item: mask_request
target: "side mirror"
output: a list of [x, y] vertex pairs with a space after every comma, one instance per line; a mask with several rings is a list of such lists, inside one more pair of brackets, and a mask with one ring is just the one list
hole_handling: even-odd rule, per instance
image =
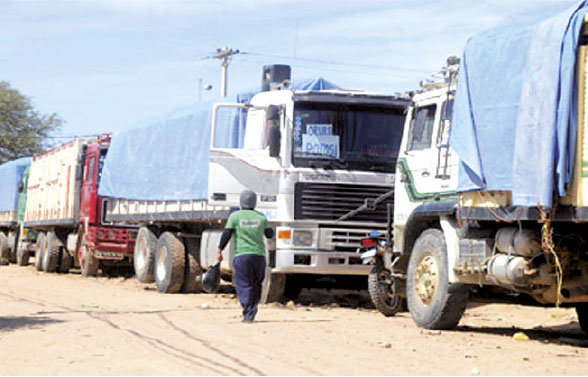
[[269, 157], [280, 157], [280, 152], [281, 134], [279, 126], [273, 123], [269, 130]]
[[266, 116], [267, 120], [271, 120], [275, 122], [279, 122], [280, 114], [280, 110], [279, 106], [273, 105], [269, 105], [267, 109]]
[[24, 185], [23, 181], [20, 181], [18, 187], [18, 192], [21, 193], [24, 191]]

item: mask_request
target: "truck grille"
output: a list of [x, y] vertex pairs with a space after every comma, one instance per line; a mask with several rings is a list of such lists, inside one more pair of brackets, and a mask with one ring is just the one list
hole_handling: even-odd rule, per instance
[[[295, 209], [294, 213], [295, 219], [330, 220], [335, 220], [361, 206], [368, 200], [373, 200], [393, 189], [392, 186], [353, 185], [343, 184], [300, 183], [295, 184]], [[366, 209], [345, 220], [346, 221], [386, 223], [387, 215], [387, 203], [394, 204], [393, 194], [377, 205], [372, 209]]]
[[359, 247], [360, 249], [360, 240], [368, 236], [371, 231], [378, 230], [384, 235], [386, 234], [384, 227], [377, 229], [355, 229], [333, 228], [321, 228], [321, 238], [325, 243], [323, 247], [328, 250], [333, 250], [341, 252], [356, 252]]

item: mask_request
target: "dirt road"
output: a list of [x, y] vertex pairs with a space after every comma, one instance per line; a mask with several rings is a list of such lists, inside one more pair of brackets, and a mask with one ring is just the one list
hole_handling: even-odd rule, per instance
[[[581, 335], [573, 309], [549, 309], [500, 304], [470, 306], [456, 331], [426, 331], [415, 327], [407, 312], [393, 318], [385, 318], [368, 306], [366, 297], [361, 295], [326, 295], [320, 292], [303, 291], [302, 303], [322, 301], [322, 305], [262, 305], [255, 324], [241, 324], [238, 304], [232, 294], [207, 295], [203, 294], [162, 295], [132, 279], [114, 278], [85, 279], [76, 274], [63, 275], [39, 273], [31, 266], [25, 268], [12, 265], [0, 267], [0, 375], [38, 374], [95, 375], [319, 375], [430, 374], [582, 375], [588, 373], [588, 338]], [[532, 339], [526, 342], [513, 340], [512, 334], [522, 330]], [[324, 303], [336, 299], [337, 303]]]

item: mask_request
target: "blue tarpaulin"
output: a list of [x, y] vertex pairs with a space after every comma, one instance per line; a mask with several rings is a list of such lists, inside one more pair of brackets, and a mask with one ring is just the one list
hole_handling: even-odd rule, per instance
[[568, 10], [551, 18], [534, 24], [505, 26], [479, 34], [469, 40], [462, 58], [452, 124], [450, 144], [460, 158], [458, 191], [495, 190], [512, 191], [514, 206], [551, 206], [556, 195], [563, 196], [572, 179], [577, 125], [577, 97], [575, 81], [576, 48], [584, 19], [586, 2], [583, 1]]
[[0, 212], [9, 212], [18, 210], [18, 198], [19, 194], [18, 189], [19, 184], [22, 179], [23, 172], [27, 166], [30, 166], [32, 158], [28, 157], [18, 159], [0, 165]]
[[[202, 200], [208, 197], [208, 178], [209, 156], [213, 102], [227, 102], [226, 98], [213, 101], [203, 102], [176, 110], [154, 120], [146, 122], [146, 126], [114, 134], [103, 167], [99, 189], [99, 194], [106, 197], [139, 200]], [[243, 146], [246, 114], [238, 109], [222, 109], [218, 115], [215, 143], [215, 147], [235, 148]], [[337, 89], [335, 85], [323, 79], [304, 80], [299, 84], [295, 82], [293, 88], [303, 90]], [[237, 97], [238, 103], [248, 103], [256, 92], [246, 92]]]

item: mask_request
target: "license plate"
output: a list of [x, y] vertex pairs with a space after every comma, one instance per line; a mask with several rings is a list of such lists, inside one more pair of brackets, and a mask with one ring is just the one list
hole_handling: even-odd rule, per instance
[[123, 253], [119, 252], [107, 251], [95, 251], [94, 255], [95, 255], [96, 258], [101, 259], [118, 260], [122, 260], [124, 257]]

